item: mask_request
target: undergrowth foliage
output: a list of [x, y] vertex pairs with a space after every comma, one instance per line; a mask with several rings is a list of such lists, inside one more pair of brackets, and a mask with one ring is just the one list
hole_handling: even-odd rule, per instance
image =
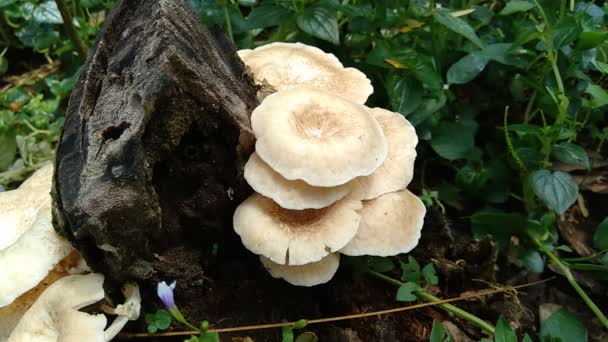
[[[550, 0], [218, 0], [186, 0], [204, 24], [222, 26], [240, 50], [278, 41], [299, 41], [335, 54], [345, 65], [360, 68], [373, 82], [375, 90], [369, 105], [389, 108], [406, 116], [415, 127], [421, 140], [418, 151], [418, 170], [414, 185], [427, 205], [470, 218], [472, 235], [478, 239], [490, 234], [505, 256], [530, 272], [543, 272], [548, 260], [555, 264], [602, 323], [608, 326], [608, 321], [576, 282], [570, 269], [582, 270], [601, 280], [608, 280], [608, 221], [603, 221], [594, 233], [595, 255], [579, 257], [558, 235], [557, 220], [575, 205], [583, 214], [587, 210], [573, 174], [588, 174], [607, 155], [608, 61], [608, 4], [598, 1]], [[70, 91], [82, 63], [69, 38], [57, 6], [54, 0], [0, 0], [0, 190], [13, 187], [53, 155]], [[112, 5], [112, 0], [66, 1], [78, 37], [89, 48]], [[420, 274], [428, 285], [437, 281], [433, 271], [419, 268], [414, 274], [405, 272], [399, 300], [410, 299], [420, 286]], [[153, 329], [164, 329], [164, 317], [149, 316]], [[443, 341], [445, 332], [435, 323], [432, 341]], [[411, 259], [404, 267], [416, 268]]]

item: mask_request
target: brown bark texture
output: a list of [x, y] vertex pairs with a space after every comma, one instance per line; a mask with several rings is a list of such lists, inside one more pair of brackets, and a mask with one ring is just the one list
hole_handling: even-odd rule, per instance
[[69, 102], [65, 123], [57, 152], [53, 189], [54, 208], [53, 213], [56, 226], [80, 251], [93, 269], [103, 272], [110, 281], [116, 284], [128, 279], [144, 280], [156, 278], [158, 255], [174, 249], [183, 253], [184, 249], [201, 250], [231, 231], [231, 219], [235, 207], [249, 191], [242, 177], [242, 166], [253, 146], [249, 115], [257, 104], [256, 89], [226, 35], [202, 26], [184, 0], [122, 0], [116, 4], [83, 68]]

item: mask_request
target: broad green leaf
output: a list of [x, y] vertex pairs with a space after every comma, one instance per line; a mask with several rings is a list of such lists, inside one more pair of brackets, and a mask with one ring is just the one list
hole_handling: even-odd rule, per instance
[[43, 50], [49, 48], [54, 44], [59, 43], [61, 40], [59, 32], [52, 30], [40, 30], [34, 35], [32, 39], [32, 43], [33, 47], [37, 50]]
[[587, 332], [584, 326], [578, 321], [574, 315], [565, 309], [561, 308], [555, 312], [542, 324], [539, 335], [542, 341], [555, 341], [560, 340], [564, 342], [587, 342]]
[[304, 319], [301, 319], [293, 323], [293, 329], [302, 329], [308, 325], [308, 321]]
[[282, 342], [294, 342], [294, 338], [293, 327], [289, 326], [283, 326], [282, 329]]
[[410, 302], [415, 300], [418, 298], [412, 293], [415, 291], [419, 288], [417, 284], [410, 282], [409, 282], [400, 286], [398, 290], [396, 295], [396, 299], [397, 301], [401, 301]]
[[462, 84], [467, 83], [479, 75], [485, 68], [489, 60], [490, 59], [479, 52], [474, 52], [465, 56], [455, 63], [448, 69], [447, 76], [447, 80], [448, 84]]
[[525, 249], [527, 250], [521, 250], [521, 254], [519, 256], [519, 260], [522, 266], [526, 268], [529, 272], [536, 273], [542, 273], [544, 270], [544, 262], [539, 252], [535, 250], [531, 250]]
[[552, 154], [556, 159], [565, 163], [574, 164], [579, 165], [587, 169], [591, 168], [589, 158], [586, 151], [581, 147], [575, 144], [571, 143], [563, 143], [561, 144], [556, 144], [552, 146]]
[[432, 285], [437, 285], [438, 283], [438, 279], [435, 268], [434, 267], [432, 263], [428, 263], [428, 264], [424, 266], [421, 273], [427, 284]]
[[392, 109], [395, 111], [400, 113], [405, 116], [415, 111], [421, 104], [424, 91], [419, 81], [411, 78], [406, 78], [396, 74], [392, 74], [387, 78], [386, 86]]
[[517, 336], [509, 324], [501, 314], [498, 320], [495, 330], [495, 335], [494, 342], [517, 342]]
[[444, 330], [443, 326], [440, 321], [436, 320], [433, 320], [432, 328], [429, 340], [429, 342], [443, 342], [446, 335], [445, 328]]
[[215, 332], [202, 332], [198, 339], [199, 342], [220, 342], [219, 333]]
[[164, 310], [160, 310], [156, 313], [155, 318], [155, 324], [158, 328], [162, 330], [166, 330], [170, 325], [172, 320], [172, 316], [171, 315], [168, 311]]
[[8, 6], [13, 4], [17, 2], [17, 0], [0, 0], [0, 8], [8, 7]]
[[598, 226], [596, 229], [593, 240], [594, 246], [596, 249], [600, 250], [604, 250], [608, 249], [608, 217], [606, 217]]
[[452, 160], [463, 159], [467, 158], [474, 145], [474, 139], [477, 128], [477, 124], [466, 124], [462, 122], [453, 123], [451, 122], [441, 124], [433, 130], [433, 137], [431, 141], [431, 146], [435, 152], [445, 159]]
[[522, 342], [534, 342], [531, 337], [527, 334], [525, 334], [522, 340]]
[[535, 7], [534, 3], [530, 2], [531, 1], [519, 0], [510, 0], [506, 5], [499, 13], [499, 15], [508, 15], [520, 12], [524, 12], [529, 10]]
[[562, 214], [576, 201], [578, 193], [578, 186], [573, 180], [571, 176], [567, 173], [560, 171], [537, 170], [532, 173], [529, 178], [533, 191], [548, 207], [554, 210], [559, 214]]
[[420, 276], [421, 276], [419, 263], [412, 256], [408, 256], [408, 262], [406, 263], [402, 262], [400, 263], [402, 271], [402, 275], [401, 278], [402, 280], [420, 285]]
[[158, 327], [156, 325], [150, 324], [147, 327], [148, 334], [149, 333], [153, 334], [156, 333], [158, 331]]
[[584, 92], [591, 96], [591, 102], [590, 100], [591, 109], [599, 108], [608, 105], [608, 92], [598, 85], [590, 84]]
[[394, 269], [395, 267], [394, 262], [393, 264], [392, 260], [387, 257], [372, 256], [369, 260], [371, 264], [371, 268], [375, 271], [381, 273], [385, 273], [390, 271]]
[[297, 26], [303, 31], [311, 35], [320, 39], [325, 40], [339, 46], [339, 35], [337, 18], [335, 10], [329, 8], [321, 5], [317, 5], [312, 7], [308, 8], [297, 16]]
[[590, 32], [582, 32], [580, 35], [576, 45], [577, 50], [586, 50], [591, 49], [597, 47], [603, 43], [608, 37], [608, 32], [588, 31]]
[[578, 39], [579, 35], [582, 33], [582, 28], [578, 22], [572, 17], [566, 17], [558, 23], [553, 29], [553, 48], [558, 49], [571, 43]]
[[295, 342], [317, 342], [320, 340], [319, 339], [316, 334], [315, 334], [312, 332], [305, 332], [301, 334], [295, 339]]
[[270, 4], [271, 5], [264, 5], [257, 7], [253, 8], [249, 14], [246, 19], [246, 27], [249, 29], [254, 29], [270, 27], [278, 25], [290, 14], [289, 10], [283, 7]]
[[56, 2], [54, 0], [50, 0], [42, 3], [38, 6], [33, 9], [32, 13], [32, 17], [34, 21], [38, 23], [53, 24], [62, 24], [63, 22], [62, 18], [57, 6]]
[[11, 166], [15, 158], [17, 151], [16, 131], [12, 128], [9, 128], [0, 133], [0, 171], [4, 171]]
[[480, 39], [475, 32], [475, 31], [467, 22], [462, 19], [452, 16], [449, 11], [444, 9], [437, 9], [434, 15], [434, 19], [439, 23], [458, 34], [463, 36], [472, 42], [480, 48], [484, 48], [484, 43]]

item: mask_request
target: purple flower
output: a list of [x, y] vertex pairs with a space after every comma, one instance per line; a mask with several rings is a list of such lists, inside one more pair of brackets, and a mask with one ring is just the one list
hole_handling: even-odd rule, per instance
[[175, 311], [177, 308], [174, 301], [174, 296], [173, 291], [175, 288], [176, 283], [175, 281], [169, 285], [164, 281], [163, 281], [158, 284], [157, 291], [158, 296], [161, 300], [167, 310], [171, 312]]

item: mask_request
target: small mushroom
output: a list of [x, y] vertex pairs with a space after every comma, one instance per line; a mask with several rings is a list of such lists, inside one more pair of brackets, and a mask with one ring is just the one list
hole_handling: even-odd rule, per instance
[[361, 72], [354, 68], [345, 68], [339, 60], [332, 54], [326, 53], [318, 48], [299, 43], [273, 43], [251, 50], [238, 50], [238, 55], [250, 69], [257, 84], [262, 85], [267, 84], [271, 86], [277, 91], [285, 90], [298, 85], [308, 85], [326, 92], [343, 96], [357, 103], [363, 104], [373, 92], [371, 81]]
[[125, 297], [125, 303], [119, 305], [114, 309], [112, 309], [110, 313], [117, 315], [117, 316], [110, 326], [104, 331], [105, 341], [111, 341], [123, 328], [129, 320], [136, 320], [139, 318], [141, 306], [141, 298], [138, 286], [134, 283], [126, 283], [123, 287], [123, 293]]
[[300, 265], [315, 262], [345, 246], [356, 234], [360, 220], [361, 201], [348, 196], [327, 207], [320, 209], [290, 210], [282, 208], [270, 199], [255, 193], [238, 206], [234, 215], [233, 222], [235, 231], [239, 235], [245, 247], [254, 253], [262, 255], [277, 263], [287, 265]]
[[92, 274], [84, 275], [73, 275], [62, 278], [48, 287], [24, 315], [9, 337], [8, 342], [54, 342], [58, 341], [67, 342], [95, 341], [104, 342], [104, 328], [106, 324], [106, 317], [102, 314], [92, 315], [78, 310], [86, 306], [96, 303], [104, 298], [104, 291], [102, 286], [104, 278], [102, 274]]
[[[7, 228], [20, 231], [18, 238], [11, 244], [0, 251], [0, 279], [6, 279], [0, 282], [0, 307], [6, 306], [22, 294], [36, 286], [54, 267], [58, 263], [74, 250], [69, 242], [55, 232], [52, 223], [50, 187], [51, 189], [51, 177], [45, 177], [44, 181], [40, 180], [39, 184], [30, 188], [32, 203], [36, 202], [33, 218], [20, 223], [28, 226], [15, 229], [12, 225]], [[28, 211], [29, 204], [20, 201], [22, 206], [12, 208], [16, 212], [23, 210]], [[39, 181], [35, 179], [33, 181], [24, 183], [17, 191], [23, 190]], [[49, 172], [49, 169], [43, 169], [37, 172]], [[0, 235], [5, 232], [2, 228]], [[35, 193], [41, 198], [36, 198]], [[2, 201], [6, 198], [2, 197]]]
[[263, 256], [259, 256], [262, 263], [271, 276], [275, 278], [281, 278], [293, 285], [310, 287], [325, 283], [332, 279], [339, 266], [340, 254], [338, 253], [333, 253], [326, 256], [319, 261], [302, 265], [295, 265], [293, 266], [278, 264]]
[[371, 112], [379, 123], [388, 142], [388, 156], [382, 165], [369, 176], [357, 178], [366, 193], [364, 199], [369, 200], [390, 192], [404, 190], [412, 180], [416, 155], [416, 147], [418, 140], [415, 129], [401, 114], [393, 112], [380, 108], [372, 108]]
[[420, 237], [426, 211], [425, 206], [419, 198], [407, 190], [385, 194], [375, 199], [364, 202], [361, 214], [362, 218], [360, 226], [356, 235], [340, 252], [346, 255], [355, 256], [363, 255], [390, 256], [411, 251], [417, 244]]
[[315, 187], [308, 184], [301, 180], [287, 180], [273, 170], [254, 152], [250, 157], [244, 168], [244, 176], [250, 186], [257, 192], [273, 200], [282, 207], [288, 209], [300, 210], [305, 209], [318, 209], [328, 206], [347, 195], [351, 190], [349, 183], [333, 187]]
[[357, 104], [339, 96], [306, 86], [299, 86], [270, 95], [252, 112], [251, 119], [253, 131], [257, 139], [256, 150], [260, 158], [274, 170], [288, 180], [302, 180], [310, 185], [324, 187], [334, 187], [348, 182], [356, 177], [371, 175], [385, 160], [388, 153], [388, 147], [386, 139], [379, 124], [364, 106]]

